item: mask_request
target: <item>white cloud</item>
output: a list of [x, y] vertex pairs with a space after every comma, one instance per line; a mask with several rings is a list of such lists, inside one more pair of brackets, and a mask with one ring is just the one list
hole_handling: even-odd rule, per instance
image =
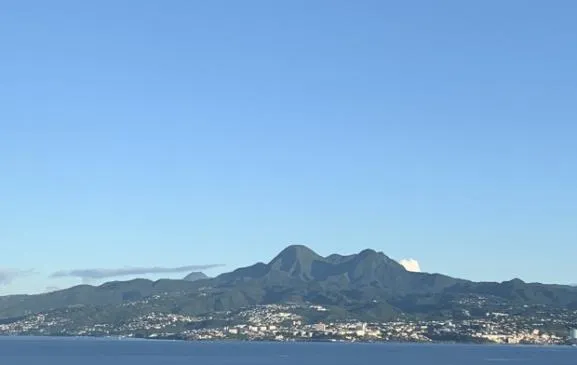
[[415, 272], [421, 272], [420, 264], [417, 260], [410, 258], [408, 259], [403, 259], [398, 262], [408, 271]]
[[51, 274], [51, 278], [70, 277], [75, 277], [80, 278], [85, 282], [89, 282], [96, 279], [104, 279], [116, 277], [152, 274], [177, 273], [198, 270], [210, 269], [223, 266], [220, 264], [210, 264], [206, 265], [192, 265], [177, 267], [130, 267], [110, 269], [101, 268], [83, 269], [57, 271]]

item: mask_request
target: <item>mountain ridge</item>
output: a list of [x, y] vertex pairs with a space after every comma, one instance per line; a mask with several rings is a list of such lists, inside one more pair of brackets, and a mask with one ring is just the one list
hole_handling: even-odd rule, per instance
[[482, 296], [500, 301], [543, 305], [577, 307], [577, 287], [550, 284], [530, 283], [517, 279], [500, 282], [475, 282], [434, 273], [408, 272], [403, 266], [383, 253], [370, 249], [366, 249], [351, 255], [332, 254], [324, 257], [304, 245], [292, 245], [287, 247], [266, 264], [261, 262], [210, 278], [203, 277], [196, 280], [160, 280], [134, 279], [126, 281], [111, 281], [98, 286], [81, 285], [45, 294], [0, 297], [0, 318], [14, 317], [73, 306], [111, 306], [145, 300], [149, 301], [167, 297], [172, 298], [161, 305], [165, 310], [197, 314], [220, 310], [237, 309], [245, 305], [293, 302], [307, 302], [338, 307], [348, 310], [352, 308], [364, 308], [371, 303], [382, 303], [379, 312], [402, 313], [412, 313], [432, 307], [421, 303], [435, 303], [434, 308], [450, 308], [460, 298], [473, 295]]

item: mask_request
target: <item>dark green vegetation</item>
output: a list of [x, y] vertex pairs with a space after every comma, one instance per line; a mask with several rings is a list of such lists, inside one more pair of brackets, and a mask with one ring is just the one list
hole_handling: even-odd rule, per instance
[[121, 320], [125, 317], [153, 312], [166, 312], [191, 315], [199, 315], [217, 311], [229, 311], [256, 304], [292, 303], [315, 303], [331, 308], [330, 315], [343, 318], [352, 317], [368, 320], [387, 319], [401, 315], [436, 317], [457, 316], [466, 310], [469, 316], [484, 315], [487, 310], [523, 304], [577, 309], [577, 287], [528, 283], [517, 279], [501, 283], [468, 281], [437, 274], [417, 273], [408, 272], [398, 263], [382, 253], [368, 250], [350, 256], [332, 255], [323, 258], [305, 246], [289, 246], [268, 264], [260, 263], [212, 278], [202, 278], [195, 274], [192, 279], [151, 281], [142, 279], [110, 282], [97, 287], [84, 285], [41, 295], [0, 297], [0, 318], [9, 318], [66, 308], [85, 308], [79, 318], [86, 315]]

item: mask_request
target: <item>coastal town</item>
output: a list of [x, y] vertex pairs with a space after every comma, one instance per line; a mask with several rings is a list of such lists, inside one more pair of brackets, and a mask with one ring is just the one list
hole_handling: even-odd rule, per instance
[[418, 320], [407, 318], [381, 322], [364, 322], [352, 320], [310, 322], [302, 315], [303, 311], [323, 313], [329, 310], [321, 305], [291, 305], [277, 304], [255, 306], [235, 312], [216, 313], [208, 316], [190, 316], [166, 313], [150, 313], [117, 323], [97, 323], [83, 326], [73, 320], [63, 312], [37, 314], [16, 320], [0, 323], [0, 335], [98, 336], [103, 337], [194, 340], [296, 341], [403, 342], [449, 342], [550, 345], [566, 345], [577, 344], [577, 311], [545, 311], [529, 317], [496, 312], [487, 312], [483, 318], [456, 318], [448, 320]]

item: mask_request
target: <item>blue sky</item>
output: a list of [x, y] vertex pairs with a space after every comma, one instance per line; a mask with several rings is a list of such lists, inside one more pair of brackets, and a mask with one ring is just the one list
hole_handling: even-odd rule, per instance
[[48, 287], [63, 287], [80, 283], [79, 278], [49, 278], [52, 272], [76, 269], [107, 269], [226, 264], [206, 272], [210, 274], [269, 259], [289, 243], [306, 244], [321, 254], [357, 252], [370, 246], [396, 259], [416, 258], [423, 270], [478, 280], [506, 280], [517, 276], [529, 281], [574, 282], [577, 251], [577, 24], [574, 20], [577, 4], [573, 1], [394, 2], [380, 1], [121, 1], [20, 1], [3, 1], [0, 16], [0, 275], [0, 293], [42, 292]]

